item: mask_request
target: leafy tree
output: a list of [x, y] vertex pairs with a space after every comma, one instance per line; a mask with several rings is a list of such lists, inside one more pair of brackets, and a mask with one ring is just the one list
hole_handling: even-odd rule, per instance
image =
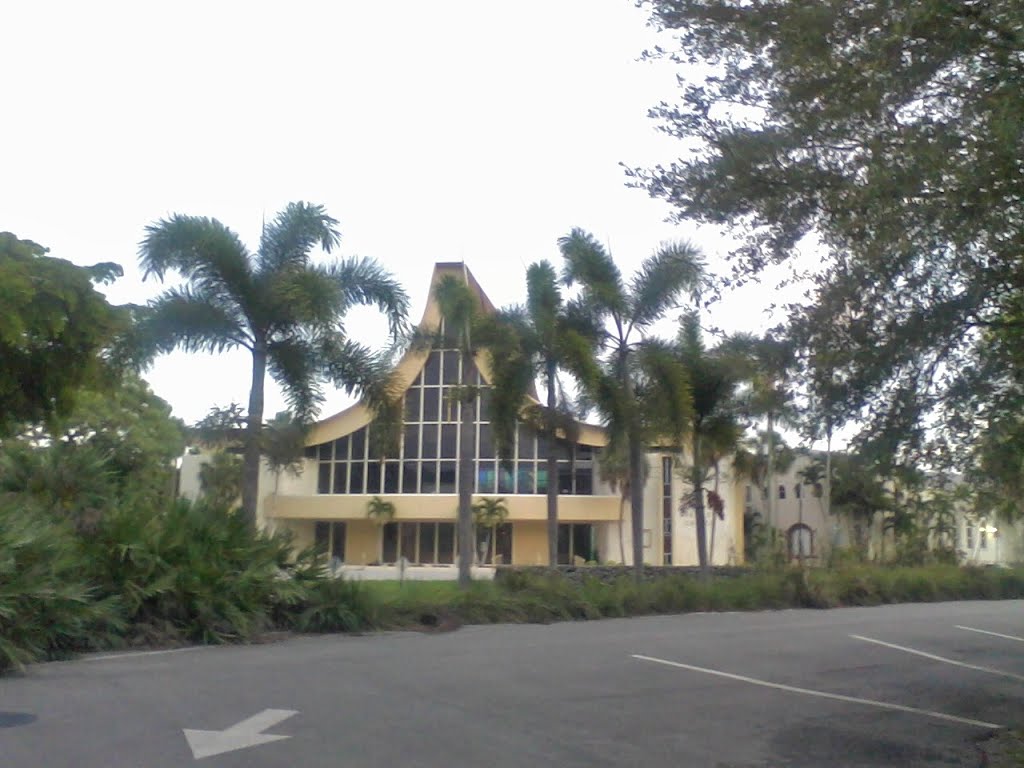
[[599, 331], [599, 360], [588, 354], [578, 354], [569, 364], [608, 425], [612, 452], [622, 443], [628, 457], [633, 563], [637, 579], [643, 574], [643, 481], [648, 441], [663, 436], [676, 443], [683, 438], [690, 410], [690, 391], [686, 374], [667, 346], [649, 336], [650, 327], [676, 306], [682, 293], [696, 294], [702, 283], [703, 263], [697, 250], [689, 243], [665, 244], [645, 260], [628, 284], [605, 248], [591, 234], [576, 228], [558, 241], [564, 260], [564, 281], [579, 288], [580, 307], [589, 313]]
[[242, 460], [237, 453], [224, 449], [219, 449], [210, 454], [209, 460], [203, 463], [199, 469], [199, 480], [201, 493], [204, 500], [211, 509], [230, 510], [236, 507], [242, 493], [243, 471]]
[[341, 319], [353, 305], [374, 305], [387, 316], [392, 332], [398, 334], [404, 324], [408, 306], [408, 296], [391, 275], [371, 259], [352, 258], [327, 264], [313, 263], [311, 253], [316, 245], [330, 253], [340, 240], [336, 220], [327, 215], [322, 206], [292, 202], [264, 228], [256, 253], [249, 252], [235, 233], [215, 219], [177, 215], [148, 226], [138, 254], [146, 274], [162, 280], [169, 271], [182, 275], [185, 285], [167, 290], [150, 304], [142, 323], [142, 337], [156, 353], [174, 350], [218, 352], [242, 346], [252, 355], [252, 380], [248, 406], [241, 503], [246, 517], [254, 525], [257, 505], [265, 378], [267, 371], [283, 388], [292, 412], [303, 423], [312, 417], [323, 398], [322, 383], [328, 381], [348, 392], [359, 390], [372, 408], [394, 407], [386, 360], [347, 336]]
[[[488, 345], [492, 370], [495, 376], [492, 400], [492, 419], [500, 456], [510, 456], [512, 439], [517, 424], [521, 418], [535, 424], [549, 447], [547, 459], [547, 525], [549, 564], [554, 567], [558, 561], [558, 509], [557, 456], [554, 447], [562, 436], [571, 444], [576, 422], [567, 406], [567, 399], [561, 390], [558, 375], [570, 359], [588, 354], [593, 330], [578, 307], [564, 299], [555, 268], [547, 260], [531, 264], [527, 271], [527, 301], [525, 307], [505, 311], [499, 314], [490, 334]], [[532, 411], [523, 407], [537, 376], [543, 381], [546, 405]]]
[[501, 524], [508, 518], [509, 510], [504, 497], [495, 498], [483, 497], [473, 505], [474, 526], [487, 531], [487, 536], [481, 544], [481, 550], [479, 554], [481, 564], [490, 560], [493, 564], [495, 555], [497, 526]]
[[949, 398], [960, 376], [984, 365], [986, 331], [1000, 329], [1020, 343], [1024, 334], [1021, 306], [1024, 281], [1024, 176], [1020, 172], [1024, 117], [1024, 11], [1019, 4], [922, 0], [741, 3], [730, 0], [641, 0], [657, 24], [673, 32], [678, 45], [660, 52], [683, 64], [697, 62], [711, 67], [703, 81], [683, 79], [681, 100], [652, 110], [666, 131], [687, 141], [689, 154], [668, 165], [633, 172], [635, 182], [674, 205], [678, 218], [733, 226], [741, 244], [733, 255], [734, 277], [747, 280], [770, 265], [788, 262], [801, 246], [814, 243], [825, 256], [811, 287], [811, 304], [798, 315], [806, 346], [830, 357], [849, 394], [847, 407], [869, 406], [869, 433], [912, 445], [927, 437], [918, 427], [937, 399]]
[[22, 240], [8, 232], [0, 232], [0, 361], [0, 437], [11, 434], [26, 424], [51, 423], [71, 412], [78, 394], [85, 388], [102, 388], [109, 368], [106, 357], [122, 335], [128, 322], [127, 310], [110, 305], [94, 284], [109, 282], [123, 274], [118, 264], [106, 263], [83, 267], [45, 255], [48, 250], [30, 240]]

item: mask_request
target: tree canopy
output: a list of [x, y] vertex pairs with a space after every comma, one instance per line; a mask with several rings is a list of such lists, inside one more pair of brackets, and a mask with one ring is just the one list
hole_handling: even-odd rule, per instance
[[800, 246], [813, 246], [828, 256], [813, 276], [806, 305], [795, 312], [795, 329], [819, 384], [829, 419], [868, 416], [869, 433], [885, 442], [921, 443], [925, 433], [915, 428], [940, 404], [949, 405], [944, 423], [965, 435], [976, 429], [999, 392], [1019, 383], [1021, 366], [999, 372], [978, 390], [969, 385], [991, 370], [994, 337], [1024, 342], [1024, 171], [1024, 8], [1019, 3], [930, 0], [847, 0], [743, 2], [736, 0], [641, 0], [659, 26], [674, 33], [677, 44], [649, 53], [672, 58], [683, 67], [701, 64], [706, 77], [686, 69], [679, 103], [661, 103], [652, 112], [668, 133], [685, 140], [686, 154], [670, 164], [631, 171], [635, 182], [674, 206], [677, 218], [727, 225], [740, 237], [727, 282], [755, 277], [771, 264], [791, 263]]
[[125, 310], [111, 305], [95, 287], [96, 282], [107, 282], [121, 275], [121, 267], [110, 262], [83, 268], [65, 260], [47, 256], [47, 249], [29, 240], [22, 240], [7, 231], [0, 234], [0, 349], [0, 436], [16, 431], [24, 424], [51, 423], [72, 411], [76, 397], [83, 388], [101, 386], [108, 368], [105, 358], [129, 322]]

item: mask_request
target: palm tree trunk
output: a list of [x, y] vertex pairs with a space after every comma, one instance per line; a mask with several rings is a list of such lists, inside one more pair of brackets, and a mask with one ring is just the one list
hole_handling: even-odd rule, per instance
[[[459, 453], [458, 512], [459, 561], [458, 582], [460, 587], [468, 588], [472, 579], [471, 568], [474, 557], [474, 532], [472, 506], [472, 497], [474, 485], [473, 468], [474, 420], [476, 398], [474, 393], [472, 397], [464, 396], [461, 403], [460, 414], [460, 449]], [[470, 355], [463, 354], [463, 367], [468, 366]]]
[[256, 526], [261, 453], [260, 448], [260, 436], [263, 419], [265, 377], [267, 362], [267, 353], [265, 340], [257, 339], [252, 352], [252, 376], [248, 410], [243, 463], [242, 492], [242, 513], [246, 521], [252, 529]]
[[774, 465], [775, 458], [774, 451], [774, 413], [769, 411], [767, 423], [768, 427], [767, 434], [767, 457], [766, 468], [768, 492], [767, 511], [768, 522], [770, 529], [774, 529], [776, 523], [774, 511], [775, 510]]
[[643, 445], [637, 430], [634, 429], [629, 438], [629, 458], [631, 521], [633, 560], [634, 575], [638, 582], [642, 580], [644, 563], [643, 548], [643, 464], [644, 460]]
[[[711, 526], [709, 550], [708, 554], [710, 565], [714, 565], [714, 558], [716, 531], [716, 527], [718, 516], [716, 512], [712, 517]], [[717, 497], [719, 493], [720, 483], [720, 461], [716, 459], [714, 465], [714, 491]]]
[[558, 565], [558, 494], [557, 471], [557, 458], [555, 454], [555, 439], [554, 412], [556, 405], [555, 379], [556, 371], [553, 361], [548, 361], [546, 370], [547, 390], [546, 438], [548, 443], [547, 469], [548, 481], [546, 492], [547, 514], [547, 528], [549, 559], [549, 566], [554, 567]]
[[703, 473], [700, 440], [695, 433], [693, 441], [693, 486], [695, 513], [695, 529], [697, 540], [697, 548], [699, 565], [701, 570], [702, 576], [706, 577], [710, 574], [708, 560], [703, 480]]
[[626, 557], [624, 539], [624, 520], [626, 497], [626, 493], [620, 493], [618, 531], [620, 550], [620, 563], [625, 566]]

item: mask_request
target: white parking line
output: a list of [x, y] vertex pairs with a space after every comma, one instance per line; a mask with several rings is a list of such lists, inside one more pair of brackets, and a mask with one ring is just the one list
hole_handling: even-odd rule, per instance
[[851, 634], [850, 637], [856, 639], [894, 649], [944, 663], [1008, 678], [1024, 682], [1024, 676], [980, 665], [972, 664], [929, 653], [915, 649], [867, 637]]
[[1016, 641], [1024, 642], [1024, 637], [1020, 637], [981, 629], [958, 625], [954, 627], [959, 629], [983, 634]]
[[904, 712], [972, 726], [990, 729], [1001, 729], [1005, 726], [924, 709], [874, 700], [791, 686], [726, 672], [632, 653], [632, 658], [711, 675], [759, 686], [816, 697], [870, 706], [882, 709]]
[[184, 653], [202, 649], [210, 646], [197, 646], [149, 651], [129, 652], [118, 653], [94, 656], [86, 656], [77, 660], [81, 662], [91, 662], [134, 658], [158, 655]]

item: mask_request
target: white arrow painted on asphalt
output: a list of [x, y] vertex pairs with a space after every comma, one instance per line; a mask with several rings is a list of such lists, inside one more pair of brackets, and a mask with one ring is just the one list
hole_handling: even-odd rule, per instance
[[297, 714], [296, 710], [266, 709], [261, 712], [221, 731], [182, 729], [196, 760], [223, 753], [290, 738], [285, 735], [266, 734], [261, 732]]

